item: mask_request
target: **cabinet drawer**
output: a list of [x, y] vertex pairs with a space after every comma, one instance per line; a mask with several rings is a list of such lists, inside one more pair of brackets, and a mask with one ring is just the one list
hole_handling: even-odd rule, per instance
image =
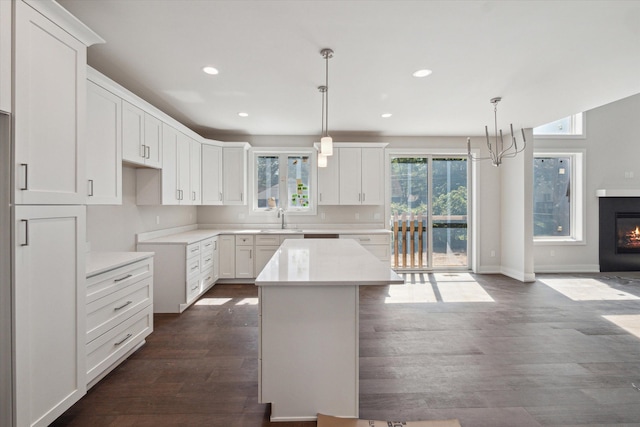
[[209, 251], [207, 252], [203, 252], [202, 254], [200, 268], [201, 271], [205, 271], [213, 267], [214, 263], [214, 253], [213, 251]]
[[256, 235], [255, 240], [256, 247], [257, 246], [279, 246], [280, 244], [280, 235], [278, 234], [271, 234], [269, 235]]
[[107, 332], [86, 345], [87, 359], [86, 358], [87, 367], [87, 382], [91, 381], [120, 358], [137, 345], [147, 336], [153, 331], [153, 306], [149, 305]]
[[186, 247], [186, 259], [190, 259], [200, 255], [201, 251], [201, 242], [198, 242], [191, 244]]
[[201, 277], [199, 276], [188, 281], [187, 280], [186, 289], [186, 301], [189, 302], [199, 295], [201, 290]]
[[111, 329], [124, 319], [152, 302], [152, 278], [149, 277], [111, 294], [86, 305], [87, 315], [86, 321], [87, 331], [86, 341], [89, 342]]
[[390, 234], [371, 234], [373, 235], [365, 234], [340, 234], [339, 238], [344, 238], [353, 239], [359, 241], [363, 245], [371, 244], [372, 245], [377, 245], [390, 244]]
[[149, 258], [116, 269], [93, 276], [87, 278], [86, 284], [87, 292], [87, 304], [96, 300], [126, 287], [145, 278], [152, 276], [153, 270], [153, 258]]
[[217, 239], [215, 238], [211, 238], [202, 241], [200, 247], [201, 245], [201, 251], [205, 252], [208, 251], [212, 251], [216, 249], [217, 249]]
[[209, 288], [214, 284], [215, 280], [213, 268], [204, 271], [202, 275], [201, 276], [201, 292]]
[[198, 258], [190, 259], [187, 262], [187, 268], [186, 272], [187, 278], [190, 278], [200, 273], [200, 267], [201, 261], [199, 257]]
[[254, 243], [254, 237], [253, 235], [249, 235], [247, 236], [244, 235], [240, 236], [236, 236], [235, 238], [236, 246], [252, 246]]

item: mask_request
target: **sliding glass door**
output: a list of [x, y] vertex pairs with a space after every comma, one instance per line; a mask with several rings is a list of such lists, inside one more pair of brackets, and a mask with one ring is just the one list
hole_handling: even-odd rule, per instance
[[455, 268], [468, 268], [468, 245], [467, 220], [468, 216], [467, 189], [468, 176], [466, 158], [423, 156], [390, 156], [390, 225], [393, 232], [392, 255], [392, 268], [399, 270], [421, 270]]

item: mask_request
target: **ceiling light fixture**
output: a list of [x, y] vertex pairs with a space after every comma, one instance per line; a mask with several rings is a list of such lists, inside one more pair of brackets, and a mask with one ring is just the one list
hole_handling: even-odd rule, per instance
[[331, 156], [333, 153], [333, 141], [328, 132], [328, 93], [329, 89], [328, 82], [329, 64], [329, 59], [333, 57], [333, 49], [326, 48], [321, 50], [321, 54], [325, 60], [325, 85], [317, 87], [322, 94], [322, 135], [320, 143], [320, 153], [325, 156]]
[[430, 76], [428, 75], [432, 74], [432, 70], [426, 69], [422, 69], [415, 71], [412, 75], [415, 77], [419, 77], [417, 78], [423, 77]]
[[382, 116], [380, 117], [385, 118], [390, 118], [392, 115], [392, 113], [384, 113], [380, 115]]
[[318, 167], [327, 167], [327, 156], [322, 154], [323, 153], [318, 153]]
[[201, 70], [207, 74], [212, 75], [216, 75], [220, 72], [214, 67], [210, 66], [206, 66]]
[[244, 112], [240, 112], [239, 111], [238, 116], [243, 117], [248, 117], [249, 115], [248, 113]]
[[[490, 100], [490, 103], [494, 105], [494, 128], [495, 140], [493, 144], [491, 143], [487, 126], [485, 126], [486, 142], [489, 153], [489, 157], [476, 157], [471, 154], [470, 142], [470, 138], [467, 138], [467, 146], [468, 158], [473, 161], [491, 160], [492, 164], [497, 167], [501, 164], [503, 159], [515, 157], [518, 153], [522, 152], [526, 147], [526, 140], [524, 130], [521, 129], [523, 144], [521, 148], [519, 148], [514, 133], [512, 124], [510, 124], [511, 137], [512, 141], [510, 145], [506, 148], [504, 148], [503, 134], [501, 128], [498, 132], [497, 121], [497, 104], [501, 101], [501, 97], [495, 97]], [[498, 140], [498, 133], [500, 137]]]

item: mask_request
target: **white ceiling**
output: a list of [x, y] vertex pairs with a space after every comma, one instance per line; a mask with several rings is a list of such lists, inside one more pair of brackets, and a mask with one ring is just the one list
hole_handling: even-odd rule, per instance
[[[321, 123], [321, 95], [316, 87], [324, 83], [324, 60], [319, 51], [327, 46], [336, 52], [329, 62], [329, 129], [331, 134], [404, 135], [483, 135], [485, 125], [493, 126], [492, 97], [502, 96], [498, 109], [498, 127], [533, 127], [640, 92], [640, 1], [268, 1], [156, 0], [58, 0], [65, 7], [108, 42], [89, 48], [89, 64], [183, 123], [202, 134], [319, 135]], [[422, 67], [434, 70], [431, 76], [419, 79], [411, 74]], [[221, 71], [217, 76], [205, 75], [200, 69], [211, 64]], [[238, 117], [240, 111], [250, 113], [248, 118]], [[380, 118], [386, 112], [394, 114], [390, 119]]]

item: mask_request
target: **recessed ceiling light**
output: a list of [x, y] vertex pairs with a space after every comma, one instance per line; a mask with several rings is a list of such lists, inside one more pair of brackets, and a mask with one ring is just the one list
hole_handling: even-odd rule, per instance
[[380, 117], [384, 118], [388, 118], [392, 116], [392, 113], [384, 113], [380, 115], [382, 116]]
[[206, 66], [204, 67], [203, 68], [203, 72], [204, 72], [211, 75], [216, 75], [220, 72], [217, 69], [211, 66]]
[[422, 69], [415, 71], [413, 74], [414, 77], [425, 77], [431, 74], [432, 74], [432, 70], [426, 69]]
[[239, 111], [238, 116], [243, 117], [248, 117], [249, 115], [248, 113], [244, 112], [240, 112]]

